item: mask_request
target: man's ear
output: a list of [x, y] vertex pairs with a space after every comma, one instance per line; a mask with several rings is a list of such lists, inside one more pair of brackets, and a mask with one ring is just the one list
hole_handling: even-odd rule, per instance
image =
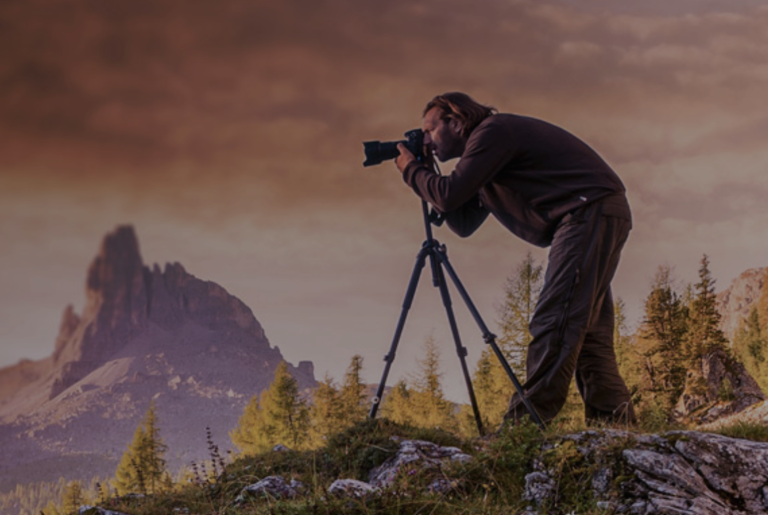
[[450, 118], [449, 125], [452, 130], [457, 134], [461, 135], [463, 125], [460, 121], [454, 118]]

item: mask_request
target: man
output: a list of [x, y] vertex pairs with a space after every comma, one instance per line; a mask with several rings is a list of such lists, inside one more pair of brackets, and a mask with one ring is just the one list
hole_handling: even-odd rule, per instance
[[[442, 161], [460, 157], [454, 172], [443, 177], [416, 159], [402, 143], [396, 163], [406, 183], [443, 215], [449, 227], [463, 238], [473, 233], [491, 213], [514, 234], [535, 245], [550, 248], [544, 285], [529, 327], [532, 337], [527, 356], [527, 377], [523, 389], [544, 422], [552, 420], [564, 404], [573, 374], [584, 402], [587, 423], [606, 422], [635, 423], [635, 416], [628, 390], [619, 373], [613, 346], [614, 311], [610, 285], [618, 264], [620, 253], [631, 228], [631, 216], [623, 184], [613, 170], [587, 145], [563, 129], [537, 119], [510, 114], [497, 114], [495, 109], [477, 103], [466, 94], [456, 92], [439, 95], [429, 102], [423, 112], [424, 145], [428, 151]], [[515, 422], [528, 413], [518, 393], [513, 394], [505, 420]]]

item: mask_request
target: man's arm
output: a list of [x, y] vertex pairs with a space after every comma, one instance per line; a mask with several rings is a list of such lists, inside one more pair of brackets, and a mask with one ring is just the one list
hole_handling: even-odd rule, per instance
[[444, 219], [451, 230], [461, 237], [465, 237], [469, 236], [475, 232], [485, 220], [490, 213], [482, 204], [477, 196], [476, 196], [457, 209], [443, 214]]
[[[439, 207], [433, 205], [444, 218], [449, 228], [458, 235], [465, 238], [475, 232], [488, 216], [489, 212], [481, 203], [476, 193], [472, 198], [457, 208], [450, 211], [442, 212]], [[423, 164], [418, 162], [410, 151], [402, 143], [397, 146], [401, 154], [396, 159], [396, 166], [403, 172], [410, 166], [415, 166], [422, 167], [426, 172], [438, 176]], [[431, 202], [429, 198], [424, 200]]]
[[506, 129], [498, 124], [493, 122], [479, 125], [471, 134], [464, 151], [454, 171], [448, 175], [437, 175], [431, 169], [414, 159], [412, 154], [403, 146], [398, 148], [402, 154], [395, 161], [402, 173], [404, 181], [422, 198], [426, 200], [440, 211], [445, 213], [459, 209], [476, 196], [483, 186], [493, 179], [498, 172], [519, 155], [520, 149], [517, 141], [509, 136]]

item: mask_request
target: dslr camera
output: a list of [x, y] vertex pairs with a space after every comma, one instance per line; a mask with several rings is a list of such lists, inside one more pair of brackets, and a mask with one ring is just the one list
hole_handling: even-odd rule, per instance
[[379, 164], [386, 160], [395, 159], [399, 154], [397, 147], [398, 143], [403, 143], [418, 161], [424, 161], [424, 132], [420, 129], [414, 129], [406, 132], [404, 135], [407, 139], [403, 140], [386, 142], [376, 141], [363, 142], [366, 160], [364, 161], [363, 166], [370, 166]]

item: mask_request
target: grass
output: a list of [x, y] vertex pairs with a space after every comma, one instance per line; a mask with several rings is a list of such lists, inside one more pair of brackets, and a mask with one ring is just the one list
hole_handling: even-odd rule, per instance
[[[308, 451], [283, 451], [235, 458], [216, 479], [178, 484], [165, 493], [130, 499], [112, 499], [101, 505], [106, 508], [133, 515], [316, 515], [322, 514], [399, 515], [504, 515], [522, 513], [531, 502], [523, 499], [526, 475], [534, 470], [534, 463], [553, 477], [553, 497], [548, 503], [537, 508], [539, 514], [559, 514], [602, 515], [609, 512], [598, 509], [592, 495], [592, 479], [600, 465], [583, 457], [574, 442], [561, 437], [586, 429], [582, 421], [565, 418], [553, 422], [544, 433], [532, 423], [504, 427], [493, 436], [464, 440], [444, 431], [415, 428], [396, 424], [386, 419], [366, 420], [332, 437], [324, 448]], [[391, 437], [426, 440], [442, 446], [455, 446], [474, 457], [466, 464], [453, 464], [441, 471], [412, 469], [401, 474], [392, 486], [380, 494], [363, 499], [335, 498], [327, 493], [331, 483], [340, 477], [367, 481], [369, 472], [397, 452], [400, 444]], [[235, 500], [245, 487], [272, 475], [300, 481], [307, 487], [296, 499], [277, 499], [266, 496], [237, 504]], [[768, 428], [759, 424], [742, 423], [716, 432], [728, 436], [768, 442]], [[632, 444], [633, 436], [631, 431], [627, 438], [617, 440], [615, 449], [606, 451], [606, 459], [621, 467], [621, 451]], [[446, 494], [429, 493], [426, 487], [438, 477], [450, 480], [453, 488]]]
[[[547, 437], [533, 424], [505, 428], [496, 436], [464, 441], [444, 431], [415, 428], [396, 424], [384, 419], [364, 421], [333, 437], [324, 448], [310, 451], [271, 452], [255, 456], [240, 456], [230, 463], [219, 477], [207, 482], [195, 481], [175, 485], [173, 489], [164, 493], [131, 499], [121, 498], [109, 500], [103, 507], [132, 515], [204, 514], [214, 515], [274, 515], [363, 514], [368, 515], [485, 514], [490, 515], [516, 513], [527, 505], [522, 499], [526, 476]], [[392, 436], [430, 441], [442, 446], [456, 446], [475, 458], [469, 463], [451, 465], [441, 471], [412, 469], [401, 474], [392, 486], [379, 495], [361, 499], [337, 499], [327, 493], [330, 484], [341, 477], [368, 481], [368, 473], [398, 451], [399, 444]], [[271, 474], [301, 481], [307, 487], [302, 495], [294, 499], [275, 499], [266, 497], [238, 504], [234, 501], [245, 487]], [[445, 494], [429, 493], [426, 486], [438, 477], [450, 480], [454, 489]]]
[[746, 422], [742, 421], [709, 432], [729, 437], [761, 442], [768, 442], [768, 426], [763, 423], [757, 422]]

